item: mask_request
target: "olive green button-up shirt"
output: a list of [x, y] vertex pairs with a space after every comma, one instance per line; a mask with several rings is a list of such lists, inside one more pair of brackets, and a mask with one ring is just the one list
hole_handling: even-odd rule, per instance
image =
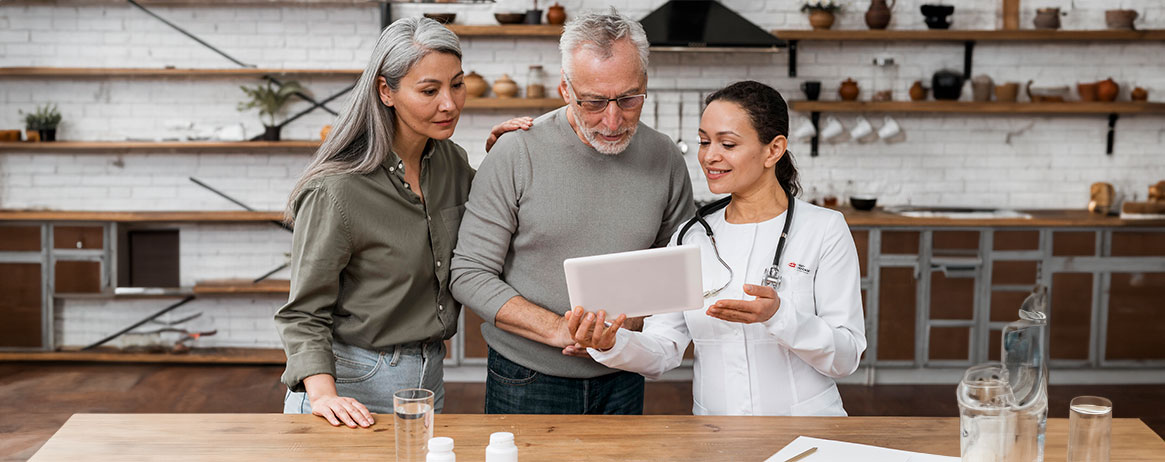
[[412, 192], [404, 180], [403, 163], [392, 153], [377, 170], [365, 175], [332, 175], [311, 180], [292, 202], [295, 219], [291, 267], [291, 288], [288, 302], [274, 316], [287, 354], [287, 365], [281, 381], [294, 391], [303, 391], [303, 379], [314, 374], [335, 374], [332, 340], [366, 349], [385, 351], [395, 345], [420, 341], [439, 341], [455, 334], [460, 307], [448, 291], [449, 265], [473, 175], [464, 150], [450, 141], [430, 141], [421, 159], [420, 186], [425, 201]]

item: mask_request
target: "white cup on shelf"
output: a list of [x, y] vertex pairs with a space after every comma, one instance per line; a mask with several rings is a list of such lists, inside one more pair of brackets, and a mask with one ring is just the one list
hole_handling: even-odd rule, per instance
[[879, 137], [885, 140], [893, 137], [901, 133], [901, 126], [890, 116], [888, 115], [884, 117], [884, 121], [882, 126], [878, 131]]
[[874, 128], [868, 119], [862, 115], [859, 115], [856, 120], [856, 124], [850, 131], [851, 136], [854, 140], [858, 140], [870, 135], [874, 132]]
[[811, 138], [818, 133], [816, 128], [810, 120], [805, 120], [793, 133], [793, 139], [803, 140]]
[[845, 130], [840, 120], [833, 116], [828, 116], [825, 124], [819, 132], [822, 138], [829, 140], [835, 138], [843, 133]]

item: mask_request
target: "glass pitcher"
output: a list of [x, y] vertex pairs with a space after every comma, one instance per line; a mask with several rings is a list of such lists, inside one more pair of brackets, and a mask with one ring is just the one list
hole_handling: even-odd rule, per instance
[[1047, 335], [1048, 325], [1046, 288], [1039, 286], [1024, 302], [1019, 311], [1020, 319], [1007, 325], [1002, 332], [1002, 357], [1000, 363], [985, 363], [968, 369], [958, 387], [957, 394], [960, 409], [961, 451], [962, 461], [987, 462], [1042, 462], [1047, 414]]

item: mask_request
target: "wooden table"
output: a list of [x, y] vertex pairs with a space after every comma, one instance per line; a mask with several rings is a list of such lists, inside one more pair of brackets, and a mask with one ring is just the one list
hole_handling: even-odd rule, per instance
[[[437, 415], [434, 435], [454, 437], [458, 462], [482, 461], [490, 432], [513, 431], [523, 462], [594, 460], [647, 461], [763, 461], [800, 435], [952, 456], [959, 455], [958, 418], [872, 417], [825, 418], [815, 417], [594, 416], [547, 416]], [[392, 416], [378, 415], [376, 425], [367, 429], [334, 428], [311, 415], [253, 414], [76, 414], [32, 457], [31, 462], [99, 460], [136, 461], [178, 460], [267, 461], [374, 460], [380, 462], [395, 460]], [[1139, 419], [1113, 419], [1112, 461], [1165, 461], [1165, 443]], [[1068, 419], [1048, 419], [1046, 461], [1063, 461], [1066, 455]]]

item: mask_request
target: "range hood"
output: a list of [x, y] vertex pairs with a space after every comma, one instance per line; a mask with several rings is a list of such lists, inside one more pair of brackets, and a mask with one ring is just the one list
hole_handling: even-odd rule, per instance
[[785, 42], [759, 27], [717, 1], [711, 0], [671, 0], [640, 20], [652, 47], [721, 48], [725, 47], [772, 48], [786, 46]]

